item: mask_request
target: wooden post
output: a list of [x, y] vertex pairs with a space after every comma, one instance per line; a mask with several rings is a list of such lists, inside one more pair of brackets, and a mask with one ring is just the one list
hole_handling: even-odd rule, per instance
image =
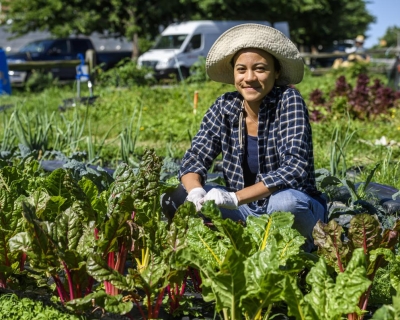
[[92, 72], [96, 65], [96, 54], [94, 50], [93, 50], [90, 49], [85, 52], [85, 61], [87, 65], [88, 63], [89, 73], [90, 76]]
[[195, 114], [197, 113], [198, 101], [198, 91], [195, 91], [194, 94], [194, 100], [193, 109], [193, 113]]

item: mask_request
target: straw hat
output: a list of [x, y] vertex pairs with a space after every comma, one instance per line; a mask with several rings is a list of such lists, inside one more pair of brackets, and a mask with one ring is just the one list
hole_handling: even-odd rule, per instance
[[355, 39], [356, 42], [363, 43], [365, 38], [364, 37], [363, 35], [358, 35]]
[[234, 84], [234, 72], [231, 60], [238, 51], [244, 48], [256, 48], [264, 50], [272, 55], [279, 61], [281, 69], [279, 78], [275, 81], [277, 85], [282, 85], [295, 84], [301, 82], [304, 72], [304, 63], [297, 48], [283, 33], [276, 29], [265, 25], [249, 23], [236, 26], [226, 31], [215, 41], [208, 54], [206, 60], [206, 68], [208, 76], [213, 80], [219, 82]]

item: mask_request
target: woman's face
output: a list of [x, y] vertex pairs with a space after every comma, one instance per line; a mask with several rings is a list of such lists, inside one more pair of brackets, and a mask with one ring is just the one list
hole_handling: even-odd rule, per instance
[[263, 98], [270, 92], [274, 85], [275, 81], [279, 76], [279, 72], [274, 69], [274, 59], [272, 55], [262, 50], [253, 48], [247, 48], [239, 51], [234, 58], [234, 72], [235, 86], [238, 91], [243, 97], [250, 107], [259, 107]]

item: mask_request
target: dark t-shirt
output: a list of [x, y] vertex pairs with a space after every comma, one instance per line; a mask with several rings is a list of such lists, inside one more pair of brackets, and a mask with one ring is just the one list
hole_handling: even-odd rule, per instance
[[258, 162], [258, 137], [246, 134], [246, 138], [245, 151], [243, 167], [244, 179], [245, 187], [251, 186], [255, 183], [256, 177], [259, 169]]

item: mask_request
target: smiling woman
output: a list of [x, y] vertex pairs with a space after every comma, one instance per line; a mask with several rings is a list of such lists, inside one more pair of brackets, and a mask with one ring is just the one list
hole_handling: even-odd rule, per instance
[[[217, 39], [208, 54], [206, 62], [207, 73], [212, 80], [235, 85], [237, 91], [226, 93], [219, 97], [206, 113], [203, 119], [200, 130], [194, 138], [190, 149], [184, 155], [179, 175], [182, 184], [180, 188], [172, 193], [164, 195], [162, 199], [164, 211], [167, 216], [172, 216], [178, 206], [186, 200], [194, 203], [199, 212], [205, 202], [211, 200], [218, 205], [224, 218], [245, 222], [248, 216], [258, 216], [275, 212], [290, 212], [294, 214], [294, 227], [307, 239], [303, 249], [310, 251], [314, 248], [312, 230], [318, 220], [326, 221], [326, 203], [317, 190], [315, 182], [312, 136], [307, 108], [299, 92], [289, 85], [302, 82], [304, 66], [301, 56], [295, 45], [281, 32], [271, 27], [257, 24], [242, 24], [228, 30]], [[205, 185], [207, 174], [214, 160], [222, 153], [225, 187]]]

